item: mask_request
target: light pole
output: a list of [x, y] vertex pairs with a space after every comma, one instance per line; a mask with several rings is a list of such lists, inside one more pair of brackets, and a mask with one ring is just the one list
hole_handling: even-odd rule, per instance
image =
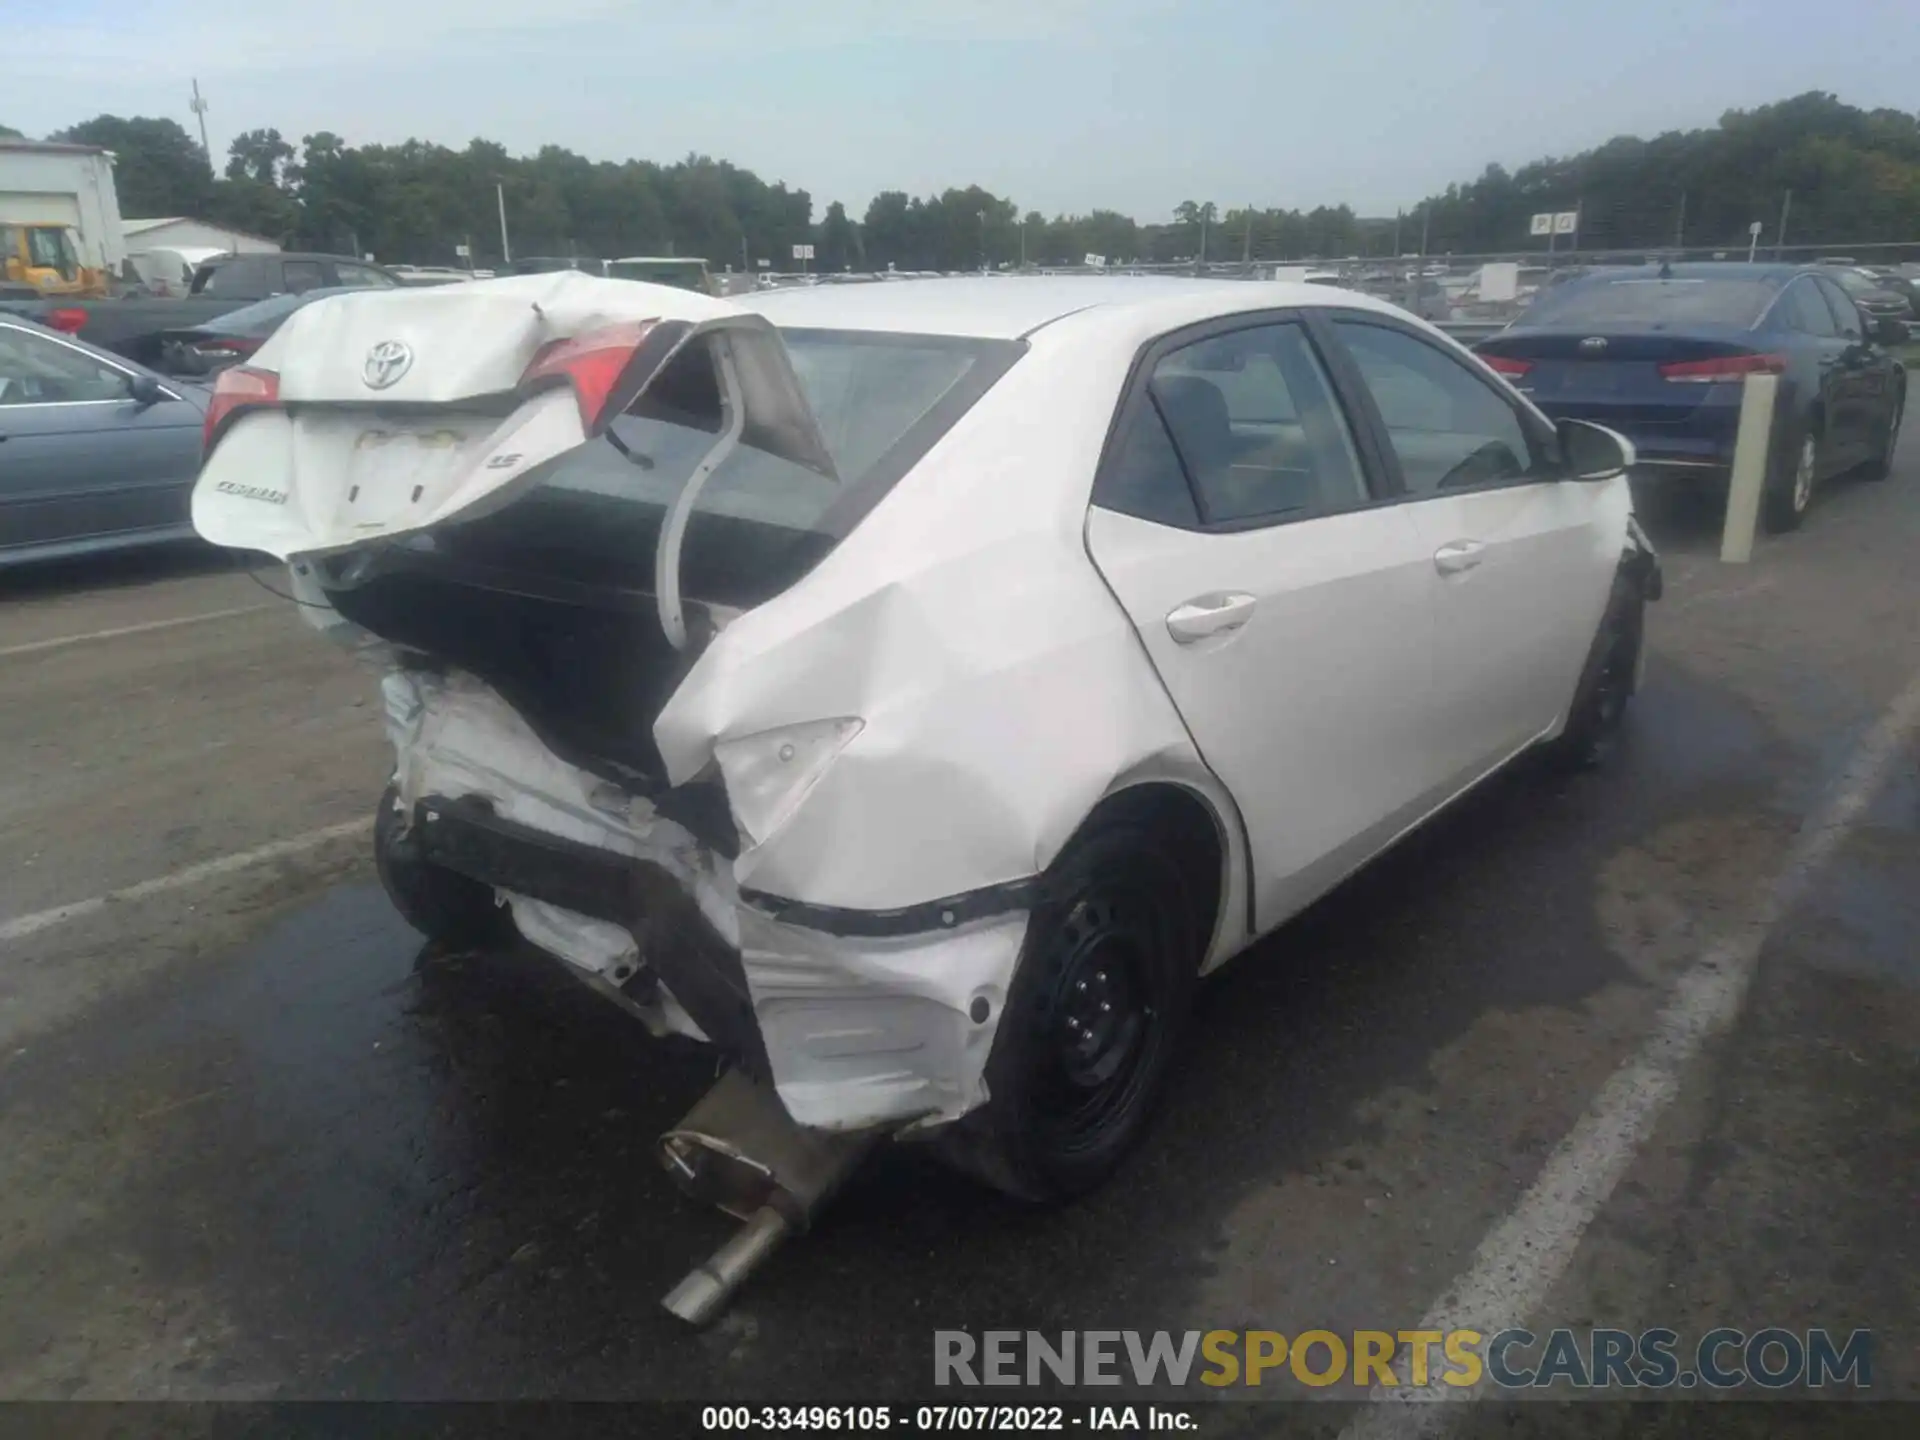
[[504, 199], [504, 188], [502, 183], [496, 182], [496, 192], [502, 247], [502, 263], [504, 268], [511, 264], [511, 256]]
[[210, 171], [214, 170], [213, 158], [210, 151], [205, 118], [208, 107], [199, 90], [197, 78], [192, 80], [192, 98], [189, 109], [197, 116], [203, 151], [206, 156]]
[[989, 266], [987, 248], [987, 235], [986, 230], [987, 212], [983, 209], [976, 213], [980, 224], [980, 235], [982, 266], [982, 274], [987, 273]]

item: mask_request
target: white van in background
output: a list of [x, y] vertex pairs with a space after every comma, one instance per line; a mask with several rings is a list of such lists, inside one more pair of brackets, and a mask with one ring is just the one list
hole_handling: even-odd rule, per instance
[[217, 247], [157, 247], [129, 253], [128, 260], [143, 284], [157, 295], [171, 297], [182, 297], [190, 294], [192, 276], [200, 264], [209, 259], [229, 252]]

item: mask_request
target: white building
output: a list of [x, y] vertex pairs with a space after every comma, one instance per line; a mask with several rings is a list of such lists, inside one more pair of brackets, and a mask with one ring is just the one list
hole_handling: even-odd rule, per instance
[[157, 249], [174, 250], [211, 250], [223, 253], [274, 253], [283, 249], [278, 243], [262, 237], [188, 217], [125, 219], [122, 226], [128, 252], [135, 253]]
[[97, 147], [21, 140], [0, 140], [0, 222], [67, 227], [75, 232], [81, 264], [117, 272], [126, 255], [110, 153]]

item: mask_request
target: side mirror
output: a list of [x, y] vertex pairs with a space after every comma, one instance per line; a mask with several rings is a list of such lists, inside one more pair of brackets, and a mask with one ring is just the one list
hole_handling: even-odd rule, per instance
[[169, 398], [167, 391], [150, 375], [135, 375], [130, 377], [128, 386], [130, 398], [143, 407], [151, 406], [162, 402]]
[[1628, 473], [1636, 463], [1636, 453], [1632, 442], [1619, 433], [1601, 425], [1574, 419], [1563, 419], [1557, 422], [1556, 430], [1571, 478], [1582, 481], [1603, 481]]
[[1898, 346], [1906, 344], [1909, 338], [1910, 328], [1907, 322], [1891, 317], [1880, 317], [1875, 321], [1873, 330], [1874, 338], [1881, 344], [1889, 346]]

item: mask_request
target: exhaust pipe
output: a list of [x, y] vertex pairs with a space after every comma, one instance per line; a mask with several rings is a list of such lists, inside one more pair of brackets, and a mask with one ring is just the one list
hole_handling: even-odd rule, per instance
[[698, 1327], [711, 1321], [790, 1235], [804, 1233], [820, 1208], [855, 1169], [882, 1133], [874, 1130], [842, 1134], [810, 1130], [795, 1124], [772, 1090], [731, 1069], [660, 1142], [661, 1162], [690, 1197], [711, 1204], [743, 1221], [741, 1229], [662, 1298], [666, 1310]]
[[785, 1215], [770, 1205], [755, 1211], [737, 1233], [673, 1287], [662, 1300], [665, 1308], [692, 1326], [704, 1326], [722, 1311], [749, 1277], [772, 1255], [791, 1231]]

